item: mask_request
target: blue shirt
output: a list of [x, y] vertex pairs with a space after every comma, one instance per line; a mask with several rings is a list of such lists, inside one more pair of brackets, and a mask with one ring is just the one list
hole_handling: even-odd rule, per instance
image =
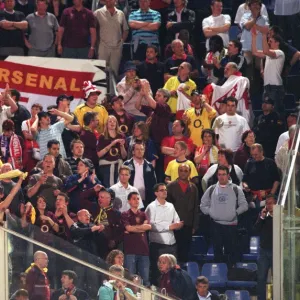
[[[161, 23], [161, 17], [160, 13], [154, 10], [150, 9], [146, 12], [142, 12], [140, 8], [139, 10], [133, 12], [129, 15], [129, 19], [128, 22], [133, 21], [137, 21], [153, 23]], [[143, 40], [143, 37], [148, 38], [158, 38], [158, 30], [156, 31], [149, 31], [141, 29], [137, 30], [132, 30], [132, 37], [133, 39], [137, 37], [141, 38], [140, 39], [140, 43], [149, 43], [145, 40]]]
[[[247, 11], [249, 12], [245, 12], [242, 18], [240, 23], [240, 27], [243, 29], [242, 32], [241, 38], [242, 48], [243, 51], [251, 51], [252, 36], [251, 31], [244, 28], [244, 24], [248, 22], [248, 21], [252, 19], [252, 15], [251, 11]], [[269, 26], [268, 18], [265, 16], [260, 15], [256, 22], [257, 25], [262, 26]], [[257, 33], [257, 42], [256, 44], [257, 50], [262, 50], [262, 35], [258, 30]]]

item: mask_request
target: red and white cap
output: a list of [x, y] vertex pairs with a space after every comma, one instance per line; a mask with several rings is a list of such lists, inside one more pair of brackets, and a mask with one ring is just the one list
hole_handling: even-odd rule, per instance
[[90, 93], [96, 92], [99, 96], [101, 93], [101, 91], [97, 89], [98, 88], [89, 81], [85, 81], [83, 84], [83, 86], [84, 98], [87, 99], [89, 97]]

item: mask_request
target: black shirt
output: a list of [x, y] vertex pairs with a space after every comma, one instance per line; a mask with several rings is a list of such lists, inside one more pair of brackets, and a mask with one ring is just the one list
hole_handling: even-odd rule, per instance
[[[76, 300], [89, 300], [90, 298], [88, 294], [88, 293], [83, 290], [79, 289], [76, 287], [75, 286], [75, 291], [73, 295], [78, 299]], [[52, 294], [51, 299], [52, 300], [58, 300], [60, 296], [65, 295], [66, 295], [66, 290], [62, 288], [58, 290], [57, 290]]]
[[171, 57], [166, 60], [165, 63], [165, 73], [167, 73], [174, 76], [176, 75], [178, 71], [178, 67], [179, 67], [181, 63], [186, 62], [190, 63], [192, 67], [192, 71], [193, 71], [197, 68], [195, 59], [192, 56], [188, 55], [187, 55], [186, 59], [175, 59], [175, 60]]
[[25, 16], [25, 17], [32, 13], [34, 13], [34, 5], [28, 2], [27, 4], [23, 5], [18, 2], [18, 0], [16, 0], [14, 9], [17, 11], [22, 12]]
[[278, 169], [274, 160], [265, 157], [262, 161], [256, 161], [252, 159], [249, 159], [245, 167], [244, 171], [243, 182], [246, 182], [251, 190], [263, 190], [272, 189], [273, 185], [275, 181], [280, 181], [280, 177], [279, 174]]
[[23, 137], [22, 129], [21, 128], [23, 121], [25, 121], [31, 118], [30, 112], [26, 109], [26, 107], [17, 103], [18, 109], [14, 114], [15, 115], [11, 118], [14, 122], [15, 126], [15, 133], [20, 136]]
[[273, 218], [270, 215], [265, 218], [266, 219], [261, 219], [260, 216], [254, 226], [254, 229], [260, 237], [260, 247], [263, 249], [268, 250], [272, 250], [273, 242]]
[[[23, 48], [24, 46], [24, 40], [23, 31], [19, 29], [12, 30], [8, 30], [1, 28], [0, 29], [0, 47], [19, 47]], [[15, 12], [11, 14], [4, 11], [0, 11], [0, 21], [5, 20], [13, 22], [20, 22], [25, 20], [25, 16], [23, 12], [17, 11], [13, 11]]]

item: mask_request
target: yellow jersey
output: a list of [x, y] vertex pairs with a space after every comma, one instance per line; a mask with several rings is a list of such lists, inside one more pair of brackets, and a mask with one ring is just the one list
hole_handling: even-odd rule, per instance
[[178, 171], [179, 166], [184, 163], [185, 164], [189, 165], [191, 169], [190, 179], [191, 179], [198, 176], [198, 173], [195, 166], [193, 162], [189, 160], [186, 160], [181, 162], [177, 162], [177, 160], [175, 159], [171, 161], [170, 161], [165, 172], [165, 175], [171, 178], [171, 181], [175, 181], [178, 177], [179, 176]]

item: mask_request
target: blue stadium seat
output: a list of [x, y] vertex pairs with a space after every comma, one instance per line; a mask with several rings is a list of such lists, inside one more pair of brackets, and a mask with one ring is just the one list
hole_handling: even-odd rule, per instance
[[236, 40], [238, 37], [238, 35], [241, 31], [239, 27], [240, 26], [234, 25], [232, 25], [229, 30], [229, 36], [230, 40]]
[[216, 290], [210, 290], [210, 293], [218, 296], [221, 294]]
[[203, 266], [201, 274], [202, 275], [208, 278], [210, 285], [211, 288], [219, 288], [224, 287], [226, 286], [228, 269], [226, 264], [224, 263], [205, 263]]
[[227, 290], [225, 293], [227, 296], [229, 300], [250, 300], [250, 295], [248, 291], [244, 290], [239, 291], [231, 290]]
[[[252, 288], [256, 287], [257, 283], [256, 281], [232, 281], [228, 280], [227, 282], [227, 286], [231, 288]], [[236, 264], [236, 268], [242, 268], [247, 269], [253, 271], [257, 271], [257, 264], [255, 263], [245, 263], [241, 262]]]
[[214, 250], [212, 245], [211, 245], [208, 250], [206, 255], [205, 256], [205, 260], [208, 261], [213, 261], [214, 259]]
[[250, 240], [250, 252], [246, 254], [243, 254], [243, 260], [248, 261], [257, 261], [259, 254], [259, 244], [260, 238], [257, 236], [252, 236]]
[[200, 276], [199, 267], [197, 263], [195, 262], [187, 262], [186, 265], [186, 269], [193, 282], [194, 284], [198, 276]]
[[202, 236], [193, 236], [190, 250], [190, 259], [193, 260], [199, 260], [203, 259], [203, 257], [207, 252], [207, 248], [208, 248], [204, 237]]

